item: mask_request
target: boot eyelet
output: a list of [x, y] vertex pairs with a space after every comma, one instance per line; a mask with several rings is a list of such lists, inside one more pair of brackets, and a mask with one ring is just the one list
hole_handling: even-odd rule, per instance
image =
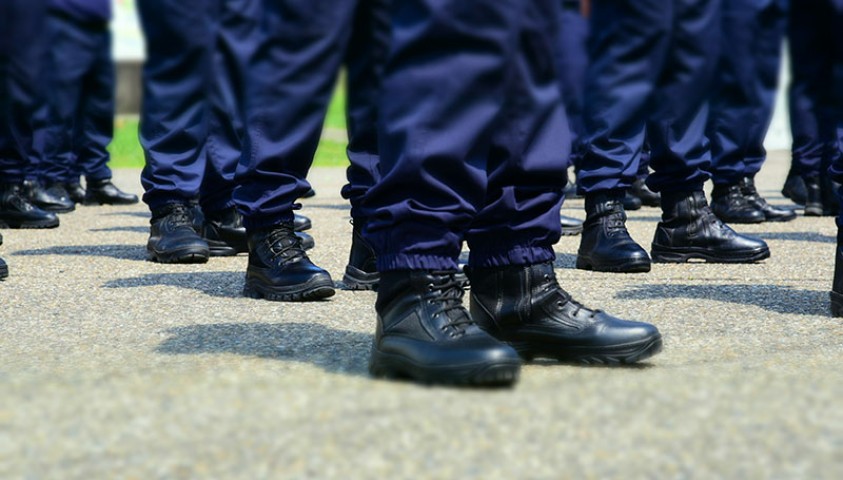
[[562, 310], [565, 304], [565, 302], [559, 301], [556, 303], [557, 309]]

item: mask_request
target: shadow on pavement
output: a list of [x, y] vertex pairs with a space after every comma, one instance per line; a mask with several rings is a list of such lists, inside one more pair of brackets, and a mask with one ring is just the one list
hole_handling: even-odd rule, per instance
[[117, 226], [115, 227], [101, 228], [93, 229], [89, 229], [90, 232], [135, 232], [148, 234], [150, 230], [148, 226]]
[[166, 331], [170, 336], [156, 348], [156, 352], [171, 355], [231, 353], [239, 355], [295, 361], [312, 364], [328, 372], [360, 376], [368, 376], [367, 364], [373, 335], [336, 329], [313, 323], [286, 323], [282, 324], [246, 323], [227, 323], [225, 324], [195, 325], [172, 328]]
[[744, 305], [753, 305], [775, 313], [788, 314], [828, 316], [828, 292], [799, 289], [786, 286], [764, 285], [725, 285], [651, 284], [637, 287], [633, 289], [620, 292], [614, 298], [640, 300], [651, 299], [684, 298], [734, 303]]
[[103, 215], [114, 216], [130, 216], [144, 218], [149, 219], [151, 215], [149, 211], [140, 212], [136, 211], [117, 211], [115, 212], [102, 213]]
[[68, 246], [57, 246], [48, 248], [16, 251], [13, 255], [27, 256], [48, 255], [91, 256], [111, 257], [117, 259], [146, 261], [147, 257], [145, 245], [139, 244], [132, 245], [118, 244], [113, 245], [90, 245]]
[[836, 243], [836, 237], [815, 232], [762, 232], [760, 233], [753, 233], [752, 235], [767, 240], [803, 241], [822, 243]]
[[164, 273], [146, 274], [141, 276], [111, 280], [104, 284], [103, 288], [134, 288], [163, 285], [196, 290], [210, 296], [226, 298], [242, 298], [244, 271], [220, 272], [197, 272], [193, 271], [181, 273]]

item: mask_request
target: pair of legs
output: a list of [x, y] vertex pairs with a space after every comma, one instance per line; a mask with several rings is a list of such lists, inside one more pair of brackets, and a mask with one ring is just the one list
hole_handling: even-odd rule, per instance
[[[407, 376], [422, 381], [491, 384], [511, 384], [518, 375], [519, 359], [540, 356], [587, 361], [634, 361], [656, 353], [662, 344], [657, 330], [649, 325], [624, 321], [583, 308], [557, 285], [553, 268], [553, 245], [560, 237], [559, 213], [566, 176], [565, 157], [569, 149], [568, 128], [560, 99], [554, 57], [559, 0], [500, 1], [480, 0], [411, 0], [392, 4], [392, 42], [381, 94], [379, 127], [382, 178], [362, 200], [367, 222], [363, 234], [373, 246], [381, 278], [376, 305], [378, 321], [370, 368], [373, 374]], [[472, 284], [470, 313], [462, 306], [463, 290], [457, 263], [464, 241], [471, 247], [466, 272]]]
[[[143, 198], [152, 212], [150, 236], [147, 246], [151, 260], [169, 263], [205, 263], [211, 255], [232, 255], [248, 250], [241, 217], [234, 208], [235, 172], [240, 159], [243, 130], [241, 107], [244, 62], [256, 42], [255, 29], [262, 14], [258, 0], [212, 1], [151, 0], [138, 5], [147, 44], [147, 58], [144, 68], [144, 99], [141, 115], [140, 138], [147, 162], [141, 178], [145, 191]], [[302, 217], [298, 228], [308, 228], [309, 222]]]
[[43, 117], [36, 114], [44, 107], [42, 96], [47, 87], [42, 82], [46, 65], [47, 39], [44, 35], [46, 15], [46, 0], [11, 0], [0, 4], [0, 57], [0, 227], [25, 228], [51, 228], [59, 226], [59, 219], [54, 213], [45, 211], [33, 205], [23, 190], [24, 183], [40, 156], [36, 133], [43, 126], [38, 123]]
[[790, 221], [797, 215], [791, 210], [773, 207], [758, 194], [753, 180], [767, 157], [763, 144], [772, 116], [781, 59], [781, 52], [787, 21], [787, 2], [778, 1], [761, 3], [750, 0], [734, 0], [722, 3], [721, 28], [721, 47], [717, 70], [711, 96], [707, 135], [711, 143], [711, 172], [714, 189], [712, 193], [712, 210], [723, 222], [738, 223], [758, 223], [766, 221]]
[[[795, 4], [790, 8], [788, 35], [791, 57], [791, 83], [789, 94], [792, 138], [793, 136], [791, 179], [783, 192], [799, 203], [805, 203], [805, 216], [837, 215], [838, 209], [832, 179], [827, 173], [830, 165], [838, 161], [840, 154], [840, 144], [838, 135], [841, 74], [839, 61], [841, 48], [839, 11], [841, 7], [840, 0], [811, 0]], [[800, 183], [804, 184], [803, 194], [799, 190]], [[792, 179], [799, 175], [801, 183]]]
[[[49, 85], [47, 117], [45, 123], [45, 156], [39, 170], [39, 178], [45, 185], [47, 193], [63, 202], [93, 204], [132, 204], [138, 202], [138, 196], [124, 193], [111, 183], [112, 173], [107, 164], [110, 158], [107, 148], [113, 137], [115, 105], [115, 68], [111, 53], [111, 33], [105, 20], [82, 21], [53, 9], [47, 19], [47, 31], [50, 47], [47, 72]], [[87, 190], [80, 186], [80, 176], [85, 176]]]
[[653, 261], [682, 262], [692, 259], [720, 262], [753, 262], [769, 256], [769, 250], [763, 241], [739, 235], [714, 217], [703, 194], [703, 184], [709, 177], [709, 146], [705, 136], [707, 113], [706, 104], [718, 58], [720, 1], [648, 0], [629, 2], [622, 0], [607, 0], [592, 3], [590, 50], [590, 65], [587, 72], [585, 122], [586, 133], [585, 152], [578, 179], [578, 189], [585, 195], [587, 217], [577, 260], [577, 268], [621, 272], [645, 272], [650, 270], [650, 256], [628, 235], [622, 200], [624, 193], [636, 179], [646, 135], [652, 172], [646, 184], [661, 195], [662, 220], [657, 227], [652, 246]]
[[348, 155], [351, 163], [347, 171], [348, 183], [341, 192], [351, 203], [351, 213], [354, 225], [352, 250], [343, 281], [352, 289], [373, 289], [379, 279], [374, 267], [374, 253], [359, 233], [368, 220], [359, 203], [379, 177], [378, 135], [376, 130], [378, 93], [382, 66], [387, 48], [387, 0], [318, 0], [307, 2], [284, 0], [266, 0], [261, 5], [262, 19], [259, 38], [249, 56], [243, 94], [246, 129], [244, 154], [237, 171], [234, 198], [243, 215], [250, 246], [250, 256], [244, 293], [249, 296], [283, 301], [320, 299], [334, 295], [333, 281], [329, 273], [313, 264], [291, 235], [291, 223], [298, 200], [311, 188], [306, 178], [317, 148], [329, 102], [342, 66], [346, 66], [347, 93]]

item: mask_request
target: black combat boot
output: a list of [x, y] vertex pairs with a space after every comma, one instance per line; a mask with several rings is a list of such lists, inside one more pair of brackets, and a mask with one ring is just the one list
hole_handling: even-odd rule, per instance
[[205, 215], [201, 230], [201, 236], [207, 242], [211, 256], [231, 256], [248, 252], [248, 244], [246, 230], [243, 224], [242, 216], [237, 212], [236, 208], [232, 207], [218, 212], [211, 212]]
[[377, 290], [378, 282], [380, 277], [376, 267], [376, 256], [372, 247], [369, 243], [362, 235], [362, 221], [353, 221], [352, 242], [348, 261], [343, 278], [343, 282], [350, 290]]
[[48, 191], [40, 181], [28, 179], [30, 180], [24, 180], [22, 191], [24, 195], [30, 203], [37, 207], [50, 212], [63, 213], [67, 213], [75, 210], [75, 203], [71, 200], [66, 192], [56, 192], [55, 189]]
[[803, 177], [806, 191], [806, 196], [804, 212], [804, 216], [822, 216], [824, 213], [823, 197], [819, 177], [813, 176]]
[[311, 220], [307, 217], [303, 215], [298, 214], [294, 214], [294, 218], [293, 222], [295, 231], [300, 232], [305, 231], [312, 228], [312, 224]]
[[[8, 267], [5, 262], [1, 257], [0, 260], [0, 280], [2, 280], [8, 277]], [[0, 244], [1, 246], [3, 242], [3, 238], [1, 233], [0, 235]]]
[[585, 205], [587, 217], [585, 221], [576, 263], [577, 268], [587, 270], [630, 273], [650, 271], [650, 260], [646, 251], [631, 238], [625, 226], [626, 215], [621, 202], [622, 193], [616, 192], [586, 194]]
[[46, 211], [33, 205], [23, 194], [21, 185], [17, 184], [0, 184], [0, 226], [7, 226], [11, 228], [54, 228], [59, 226], [59, 219], [55, 213]]
[[643, 205], [651, 207], [660, 207], [660, 196], [658, 193], [654, 192], [647, 187], [644, 178], [636, 178], [629, 190], [632, 195], [640, 199]]
[[836, 252], [835, 259], [835, 264], [832, 291], [830, 292], [831, 308], [831, 314], [835, 317], [843, 317], [843, 229], [838, 225]]
[[654, 262], [682, 263], [692, 259], [701, 259], [708, 262], [721, 263], [750, 263], [762, 260], [770, 256], [769, 248], [763, 240], [737, 233], [719, 219], [712, 211], [707, 203], [704, 192], [700, 190], [689, 193], [677, 192], [662, 195], [662, 218], [657, 227], [652, 245], [651, 254]]
[[479, 328], [474, 322], [462, 303], [464, 292], [456, 271], [439, 272], [406, 270], [383, 272], [376, 300], [377, 324], [370, 362], [370, 372], [376, 376], [408, 377], [419, 382], [473, 385], [509, 385], [517, 381], [521, 362], [516, 352]]
[[466, 269], [471, 285], [470, 309], [472, 317], [479, 326], [498, 339], [510, 345], [527, 361], [537, 357], [551, 358], [563, 361], [606, 364], [633, 363], [655, 355], [663, 348], [661, 335], [655, 326], [645, 323], [622, 320], [598, 310], [592, 310], [580, 304], [558, 285], [551, 262], [527, 266], [513, 266], [493, 268]]
[[68, 182], [63, 184], [64, 189], [66, 190], [71, 200], [76, 203], [83, 203], [85, 196], [86, 192], [85, 190], [78, 181], [74, 182]]
[[741, 191], [748, 203], [756, 209], [762, 212], [766, 221], [779, 222], [784, 222], [792, 220], [796, 218], [796, 213], [792, 209], [786, 208], [782, 208], [771, 205], [758, 193], [754, 183], [754, 179], [750, 177], [744, 177], [740, 183]]
[[805, 182], [801, 175], [795, 172], [792, 167], [789, 171], [781, 192], [784, 197], [788, 198], [798, 205], [805, 205], [807, 198], [807, 192]]
[[823, 216], [838, 216], [840, 205], [836, 193], [840, 188], [840, 184], [831, 179], [830, 175], [826, 174], [820, 178], [820, 188], [823, 207]]
[[575, 218], [564, 215], [560, 215], [561, 235], [566, 236], [575, 236], [581, 234], [583, 230], [583, 221]]
[[628, 189], [624, 191], [623, 196], [621, 200], [623, 207], [625, 211], [633, 211], [641, 209], [643, 204], [641, 199], [633, 194]]
[[150, 260], [162, 263], [206, 263], [210, 255], [209, 245], [197, 232], [194, 227], [193, 213], [189, 204], [175, 203], [152, 212], [150, 235], [147, 246]]
[[296, 235], [292, 222], [248, 232], [249, 258], [243, 295], [253, 298], [263, 298], [274, 301], [306, 301], [323, 299], [335, 295], [334, 284], [328, 272], [313, 264], [306, 254], [300, 237]]
[[138, 203], [139, 199], [136, 195], [123, 192], [113, 184], [110, 178], [109, 179], [93, 180], [86, 181], [86, 192], [84, 200], [84, 205], [128, 205]]
[[760, 223], [765, 221], [764, 213], [759, 210], [749, 203], [748, 199], [743, 194], [740, 183], [725, 185], [715, 185], [712, 191], [712, 196], [711, 209], [718, 218], [724, 222], [734, 223], [749, 224]]

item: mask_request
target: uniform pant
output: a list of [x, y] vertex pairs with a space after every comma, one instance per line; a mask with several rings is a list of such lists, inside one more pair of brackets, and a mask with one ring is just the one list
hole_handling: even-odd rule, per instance
[[583, 118], [585, 79], [585, 75], [588, 63], [587, 43], [588, 35], [588, 20], [580, 12], [580, 0], [562, 0], [562, 5], [559, 29], [559, 36], [557, 52], [557, 61], [563, 100], [571, 131], [572, 151], [568, 165], [578, 166], [581, 150], [580, 146], [584, 132]]
[[386, 46], [386, 0], [263, 0], [259, 40], [248, 58], [248, 77], [245, 83], [244, 107], [247, 129], [243, 155], [237, 170], [237, 187], [234, 198], [249, 230], [291, 221], [297, 200], [311, 187], [306, 179], [319, 141], [327, 109], [342, 64], [347, 64], [349, 151], [351, 163], [347, 173], [349, 181], [341, 193], [352, 202], [352, 216], [360, 219], [359, 200], [379, 176], [375, 123], [380, 72]]
[[358, 4], [352, 24], [351, 36], [345, 53], [347, 130], [349, 141], [347, 151], [350, 162], [347, 172], [348, 183], [342, 189], [342, 196], [350, 201], [352, 218], [364, 224], [366, 220], [363, 215], [362, 202], [365, 195], [380, 178], [377, 128], [378, 106], [383, 69], [389, 46], [389, 0], [358, 0]]
[[382, 178], [366, 196], [363, 203], [369, 221], [363, 233], [376, 250], [378, 270], [431, 269], [456, 269], [463, 240], [471, 249], [469, 264], [475, 267], [534, 264], [554, 259], [553, 245], [560, 236], [559, 212], [566, 175], [564, 161], [569, 152], [568, 126], [561, 103], [554, 54], [558, 37], [555, 28], [559, 16], [560, 0], [405, 0], [393, 2], [390, 54], [385, 69], [380, 106], [379, 133]]
[[44, 107], [42, 96], [45, 87], [42, 83], [47, 48], [45, 35], [46, 0], [5, 0], [0, 3], [0, 183], [19, 183], [37, 169], [43, 145], [36, 145], [35, 133], [40, 127], [37, 120], [44, 117], [37, 112]]
[[787, 3], [780, 0], [729, 0], [722, 3], [721, 53], [711, 97], [710, 110], [707, 132], [711, 145], [711, 171], [713, 183], [720, 185], [736, 184], [744, 177], [753, 177], [760, 169], [767, 156], [763, 144], [772, 117], [781, 59], [781, 50], [787, 23]]
[[[791, 73], [792, 81], [789, 93], [791, 127], [793, 139], [792, 151], [794, 170], [805, 177], [816, 177], [824, 174], [829, 165], [839, 160], [840, 154], [837, 130], [841, 118], [841, 82], [843, 78], [843, 38], [840, 33], [843, 28], [843, 0], [805, 0], [794, 3], [790, 11], [789, 40], [791, 55]], [[835, 167], [834, 172], [843, 172], [843, 168]]]
[[628, 188], [637, 175], [646, 130], [653, 173], [646, 183], [652, 190], [666, 192], [699, 190], [707, 179], [710, 157], [705, 132], [707, 113], [705, 106], [718, 55], [720, 0], [602, 0], [592, 2], [590, 49], [590, 63], [586, 76], [585, 124], [587, 133], [587, 148], [578, 177], [579, 193]]
[[48, 19], [48, 33], [50, 46], [48, 76], [48, 101], [50, 105], [47, 121], [47, 144], [44, 161], [41, 166], [40, 176], [50, 181], [76, 183], [83, 173], [89, 181], [110, 179], [112, 174], [107, 164], [110, 158], [107, 148], [113, 137], [115, 101], [115, 85], [114, 62], [111, 55], [111, 35], [106, 22], [86, 24], [63, 15], [51, 13]]
[[238, 82], [242, 82], [242, 59], [248, 51], [254, 23], [260, 20], [260, 12], [254, 0], [147, 0], [137, 3], [147, 44], [147, 58], [143, 72], [143, 103], [141, 111], [140, 139], [147, 162], [141, 177], [145, 192], [143, 199], [153, 211], [168, 204], [189, 202], [198, 198], [205, 211], [216, 211], [233, 206], [234, 173], [240, 157], [240, 146], [237, 99]]

